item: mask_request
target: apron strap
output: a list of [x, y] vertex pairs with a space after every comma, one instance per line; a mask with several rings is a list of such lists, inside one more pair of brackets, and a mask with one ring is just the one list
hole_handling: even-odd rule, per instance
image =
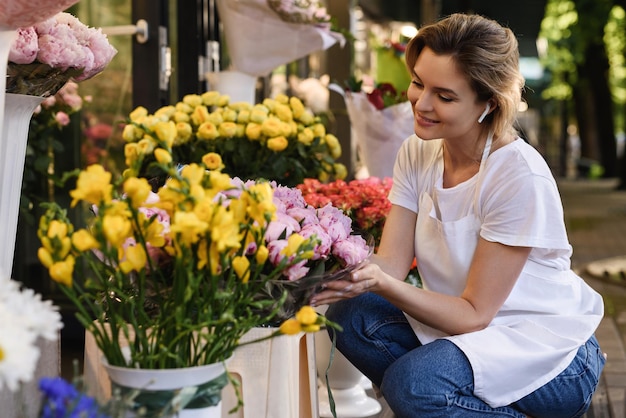
[[475, 185], [474, 208], [474, 212], [478, 217], [480, 215], [478, 202], [481, 188], [482, 180], [484, 176], [484, 171], [483, 169], [490, 152], [493, 140], [493, 131], [490, 131], [488, 134], [484, 149], [482, 155], [481, 161], [479, 169], [477, 181]]

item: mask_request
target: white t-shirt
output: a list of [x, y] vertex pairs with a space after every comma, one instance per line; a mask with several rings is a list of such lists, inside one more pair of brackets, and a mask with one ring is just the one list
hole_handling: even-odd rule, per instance
[[463, 350], [472, 365], [475, 383], [475, 394], [493, 407], [508, 405], [545, 384], [567, 367], [576, 354], [578, 348], [593, 334], [603, 315], [603, 299], [570, 269], [571, 246], [568, 241], [560, 196], [554, 178], [542, 156], [530, 145], [519, 139], [493, 152], [486, 160], [479, 173], [467, 181], [450, 188], [442, 188], [443, 165], [441, 140], [424, 141], [413, 135], [403, 145], [398, 154], [394, 170], [394, 181], [389, 197], [391, 202], [418, 213], [415, 242], [418, 268], [425, 288], [446, 294], [460, 295], [465, 286], [471, 258], [479, 237], [508, 245], [532, 247], [528, 260], [511, 293], [490, 325], [483, 330], [462, 335], [448, 336], [408, 317], [420, 341], [425, 344], [437, 338], [448, 338]]

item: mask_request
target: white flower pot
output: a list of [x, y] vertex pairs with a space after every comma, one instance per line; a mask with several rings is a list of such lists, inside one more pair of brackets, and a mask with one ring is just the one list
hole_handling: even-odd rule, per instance
[[201, 366], [175, 369], [137, 369], [124, 367], [112, 366], [103, 361], [103, 365], [114, 387], [127, 392], [134, 389], [138, 390], [139, 395], [134, 399], [134, 408], [142, 407], [153, 408], [164, 402], [171, 402], [177, 411], [177, 418], [221, 418], [222, 414], [221, 391], [225, 384], [225, 363], [219, 363]]

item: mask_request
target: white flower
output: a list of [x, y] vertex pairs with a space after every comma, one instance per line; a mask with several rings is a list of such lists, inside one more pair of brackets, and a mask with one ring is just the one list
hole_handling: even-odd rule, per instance
[[0, 391], [6, 385], [12, 392], [17, 389], [20, 382], [27, 382], [32, 379], [39, 355], [39, 349], [35, 346], [36, 335], [28, 329], [22, 326], [20, 317], [11, 312], [0, 304]]
[[53, 341], [58, 338], [58, 332], [62, 327], [61, 317], [56, 306], [49, 301], [42, 300], [40, 295], [27, 288], [21, 289], [19, 282], [0, 277], [0, 391], [5, 384], [12, 391], [16, 390], [20, 382], [27, 382], [32, 379], [40, 353], [36, 345], [37, 339], [41, 337]]

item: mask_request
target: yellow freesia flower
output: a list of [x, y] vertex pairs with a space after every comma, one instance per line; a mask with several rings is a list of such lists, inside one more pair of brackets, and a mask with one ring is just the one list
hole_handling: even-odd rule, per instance
[[41, 246], [38, 250], [37, 255], [39, 260], [42, 264], [45, 267], [49, 269], [52, 266], [54, 262], [53, 258], [49, 251], [45, 248]]
[[49, 269], [49, 273], [51, 278], [55, 281], [64, 285], [71, 287], [73, 282], [73, 273], [75, 264], [75, 260], [73, 256], [68, 256], [65, 260], [56, 262], [51, 265]]
[[132, 271], [140, 271], [145, 268], [147, 261], [147, 256], [142, 246], [138, 245], [133, 245], [127, 247], [124, 252], [124, 260], [120, 264], [120, 268], [126, 275]]
[[102, 222], [104, 234], [109, 243], [113, 246], [116, 247], [120, 246], [131, 235], [132, 229], [132, 225], [128, 218], [118, 215], [110, 215], [106, 214], [103, 218]]
[[179, 211], [174, 214], [174, 221], [170, 227], [171, 233], [177, 237], [178, 242], [182, 245], [189, 246], [197, 242], [198, 242], [200, 235], [205, 233], [208, 229], [209, 225], [208, 223], [200, 220], [194, 212], [181, 212]]
[[312, 306], [305, 305], [299, 309], [299, 311], [295, 314], [295, 318], [303, 325], [310, 325], [316, 323], [318, 318], [318, 314]]
[[281, 334], [288, 335], [295, 335], [301, 332], [302, 332], [301, 324], [295, 319], [292, 318], [285, 321], [279, 326], [279, 330]]
[[232, 265], [237, 277], [241, 279], [243, 283], [248, 283], [250, 276], [250, 263], [247, 257], [243, 256], [237, 256], [232, 258]]
[[140, 178], [132, 177], [124, 182], [123, 187], [124, 192], [131, 200], [131, 204], [134, 208], [138, 208], [144, 203], [151, 192], [152, 188], [148, 182], [146, 178]]
[[78, 177], [75, 190], [70, 191], [70, 195], [73, 199], [70, 206], [73, 207], [81, 200], [96, 205], [102, 202], [109, 202], [112, 197], [111, 173], [106, 171], [101, 165], [90, 165], [87, 169], [81, 172]]
[[295, 233], [288, 237], [286, 247], [281, 250], [281, 254], [285, 255], [286, 257], [290, 257], [296, 253], [300, 247], [306, 240], [302, 235]]
[[80, 229], [73, 234], [72, 235], [71, 240], [72, 244], [78, 251], [83, 252], [99, 248], [99, 244], [97, 240], [93, 236], [90, 232], [85, 229]]
[[269, 256], [269, 249], [264, 245], [260, 245], [262, 246], [259, 246], [256, 253], [255, 258], [258, 264], [261, 265], [265, 263]]
[[239, 225], [234, 219], [232, 212], [228, 211], [222, 206], [217, 206], [212, 220], [210, 232], [212, 241], [215, 246], [217, 251], [221, 253], [230, 249], [239, 249], [241, 245]]

